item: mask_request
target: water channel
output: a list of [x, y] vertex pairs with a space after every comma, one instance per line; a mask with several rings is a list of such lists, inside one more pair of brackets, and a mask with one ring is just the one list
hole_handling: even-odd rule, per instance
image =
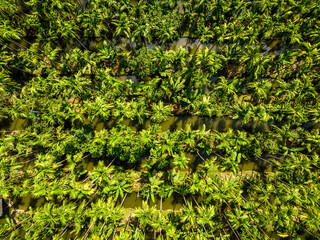
[[[229, 129], [252, 132], [258, 131], [262, 131], [266, 132], [270, 131], [273, 124], [279, 126], [279, 123], [275, 123], [274, 121], [270, 121], [260, 124], [258, 121], [245, 124], [244, 125], [238, 120], [227, 118], [222, 118], [216, 117], [212, 118], [208, 117], [190, 116], [183, 116], [177, 115], [175, 116], [167, 116], [167, 120], [159, 124], [163, 132], [164, 131], [172, 131], [185, 129], [189, 124], [192, 130], [201, 130], [204, 125], [206, 130], [213, 130], [221, 132], [225, 132]], [[31, 124], [31, 121], [26, 119], [17, 119], [13, 121], [7, 118], [0, 120], [0, 136], [4, 136], [5, 133], [9, 134], [15, 132], [22, 131]], [[96, 118], [90, 123], [87, 119], [84, 123], [84, 125], [91, 125], [96, 131], [100, 131], [102, 129], [110, 129], [117, 125], [117, 119], [112, 118], [108, 121], [104, 121]], [[143, 129], [147, 129], [150, 125], [154, 124], [150, 119], [146, 119], [142, 124], [134, 120], [124, 119], [122, 125], [128, 126], [134, 131], [139, 131]], [[317, 127], [318, 125], [313, 126]]]

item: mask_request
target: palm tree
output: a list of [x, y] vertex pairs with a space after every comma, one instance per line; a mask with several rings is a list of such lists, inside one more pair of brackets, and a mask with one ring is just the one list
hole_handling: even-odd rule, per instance
[[115, 178], [111, 178], [113, 179], [109, 180], [109, 185], [108, 187], [104, 187], [103, 191], [109, 194], [114, 196], [114, 199], [115, 203], [118, 199], [120, 195], [121, 198], [124, 198], [124, 193], [128, 193], [132, 192], [132, 184], [127, 182], [126, 180], [120, 180]]
[[99, 186], [102, 186], [108, 182], [111, 176], [111, 175], [114, 171], [114, 166], [105, 166], [104, 162], [103, 161], [99, 161], [97, 167], [92, 171], [90, 175], [92, 176], [91, 179], [93, 179], [92, 182]]
[[[208, 235], [206, 228], [206, 227], [210, 227], [207, 229], [211, 229], [211, 233], [212, 233], [212, 231], [216, 230], [216, 226], [219, 224], [215, 224], [214, 221], [216, 217], [216, 210], [214, 206], [211, 206], [201, 205], [197, 207], [198, 217], [197, 222], [200, 226], [201, 224]], [[210, 236], [209, 234], [208, 237], [213, 237], [213, 238], [215, 237], [211, 234]]]
[[112, 22], [116, 27], [115, 31], [114, 32], [114, 36], [117, 37], [126, 36], [124, 37], [130, 38], [131, 34], [131, 24], [128, 18], [129, 17], [126, 13], [122, 12], [118, 19], [113, 20]]
[[319, 122], [320, 122], [320, 115], [319, 106], [314, 109], [315, 108], [313, 108], [308, 111], [310, 118], [311, 116], [311, 121], [315, 124]]
[[107, 120], [110, 118], [112, 109], [114, 108], [114, 105], [111, 103], [109, 103], [109, 100], [102, 98], [98, 96], [95, 100], [95, 102], [87, 101], [84, 102], [84, 108], [86, 108], [86, 112], [88, 115], [88, 119], [89, 121], [93, 121], [97, 117], [103, 120]]
[[258, 75], [265, 72], [265, 67], [269, 60], [270, 59], [266, 56], [262, 56], [260, 53], [260, 48], [259, 46], [253, 47], [249, 46], [244, 53], [245, 53], [241, 58], [241, 63], [243, 64], [250, 75], [251, 78], [257, 79]]
[[222, 68], [222, 64], [221, 57], [213, 51], [211, 51], [207, 48], [202, 49], [197, 55], [196, 63], [202, 71], [209, 75], [206, 77], [210, 77], [214, 75]]
[[142, 21], [138, 22], [134, 29], [132, 33], [131, 41], [134, 42], [137, 40], [138, 43], [144, 43], [144, 46], [147, 47], [147, 41], [150, 42], [151, 42], [150, 33], [151, 30], [148, 23], [147, 25], [145, 22], [145, 20], [140, 20]]
[[195, 211], [194, 208], [190, 202], [186, 202], [184, 206], [182, 208], [182, 212], [180, 218], [182, 223], [186, 224], [185, 227], [185, 229], [189, 232], [188, 228], [190, 227], [192, 232], [192, 236], [194, 236], [195, 230], [194, 230], [197, 226], [197, 216]]
[[151, 225], [152, 225], [154, 216], [156, 216], [156, 215], [158, 212], [154, 207], [150, 208], [146, 201], [143, 201], [142, 204], [142, 208], [139, 208], [135, 210], [134, 214], [137, 219], [138, 219], [139, 225], [142, 225], [144, 234], [144, 240], [145, 238], [146, 232], [146, 228]]
[[109, 30], [105, 24], [103, 24], [104, 19], [103, 18], [104, 16], [100, 13], [99, 9], [89, 9], [89, 10], [82, 13], [77, 16], [80, 26], [84, 29], [83, 33], [85, 38], [86, 37], [101, 38], [101, 37], [106, 35], [109, 31]]
[[58, 32], [63, 39], [64, 37], [65, 42], [68, 43], [69, 43], [70, 40], [75, 38], [80, 45], [85, 49], [87, 49], [85, 45], [79, 40], [79, 35], [78, 37], [77, 31], [79, 31], [78, 27], [72, 22], [67, 22], [60, 19], [59, 18], [56, 22], [59, 32]]
[[246, 103], [242, 104], [239, 104], [239, 103], [233, 106], [234, 111], [233, 115], [233, 119], [240, 119], [243, 124], [245, 124], [249, 122], [250, 121], [253, 114], [253, 107], [251, 103], [244, 102]]
[[[107, 237], [111, 236], [114, 231], [116, 230], [117, 226], [119, 226], [120, 222], [123, 218], [124, 213], [123, 209], [119, 206], [115, 206], [115, 202], [113, 198], [109, 197], [106, 202], [105, 200], [100, 199], [95, 203], [93, 203], [89, 213], [88, 212], [88, 216], [91, 218], [91, 222], [90, 226], [93, 226], [92, 230], [93, 232], [99, 230], [98, 234], [102, 234], [103, 236]], [[99, 223], [102, 223], [102, 225], [99, 224], [99, 229], [96, 227]], [[89, 228], [86, 235], [88, 236], [89, 230]]]
[[156, 174], [155, 169], [152, 173], [148, 172], [147, 177], [148, 175], [148, 183], [143, 185], [142, 190], [142, 195], [144, 195], [147, 199], [148, 202], [149, 197], [151, 198], [152, 202], [155, 202], [155, 195], [158, 195], [161, 189], [164, 182], [161, 178], [163, 174], [164, 173], [160, 173]]
[[260, 102], [260, 98], [262, 100], [267, 100], [269, 91], [270, 91], [272, 87], [272, 83], [269, 80], [263, 79], [261, 81], [257, 81], [251, 82], [247, 84], [248, 90], [251, 90], [253, 93], [253, 99], [256, 101]]
[[237, 94], [237, 90], [235, 84], [237, 83], [237, 79], [228, 80], [224, 77], [220, 77], [221, 81], [214, 86], [214, 90], [217, 91], [219, 97], [223, 98], [227, 98], [230, 102], [232, 99]]
[[138, 101], [132, 100], [129, 104], [128, 102], [126, 108], [125, 113], [126, 117], [130, 118], [132, 120], [138, 120], [139, 124], [142, 124], [147, 117], [148, 116], [150, 115], [148, 109], [147, 111], [146, 103], [145, 103], [142, 98], [141, 100], [137, 102]]
[[186, 169], [188, 166], [189, 160], [188, 156], [187, 158], [183, 152], [182, 152], [178, 155], [179, 154], [174, 154], [173, 157], [173, 165], [176, 167], [178, 167], [182, 169]]
[[151, 117], [151, 121], [152, 120], [157, 123], [160, 123], [167, 120], [168, 118], [168, 116], [172, 115], [171, 112], [172, 107], [171, 105], [167, 105], [165, 106], [162, 101], [158, 101], [160, 102], [158, 104], [154, 103], [152, 106], [153, 113]]
[[277, 80], [277, 87], [275, 91], [275, 96], [283, 96], [281, 99], [290, 101], [297, 97], [300, 91], [301, 81], [297, 79], [289, 83], [288, 83], [283, 80], [279, 80], [281, 79]]
[[22, 37], [24, 37], [25, 33], [24, 31], [20, 29], [16, 29], [12, 28], [9, 21], [8, 20], [6, 21], [2, 21], [0, 33], [0, 40], [4, 42], [8, 42], [16, 40], [21, 40]]

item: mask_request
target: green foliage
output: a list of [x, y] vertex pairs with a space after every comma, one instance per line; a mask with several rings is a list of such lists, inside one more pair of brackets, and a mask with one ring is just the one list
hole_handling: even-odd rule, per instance
[[317, 239], [320, 234], [319, 215], [319, 159], [320, 137], [318, 128], [320, 119], [319, 92], [319, 55], [319, 1], [230, 1], [163, 0], [139, 1], [91, 0], [86, 3], [81, 0], [32, 0], [28, 1], [2, 0], [0, 8], [0, 195], [10, 206], [10, 219], [7, 214], [8, 208], [4, 203], [5, 219], [1, 219], [0, 238], [8, 239], [265, 239], [277, 237], [295, 239], [306, 237]]

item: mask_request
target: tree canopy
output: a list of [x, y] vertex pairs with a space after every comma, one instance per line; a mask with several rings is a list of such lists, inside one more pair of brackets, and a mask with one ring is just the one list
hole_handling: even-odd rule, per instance
[[[88, 0], [2, 0], [0, 6], [0, 198], [8, 204], [2, 206], [4, 215], [0, 220], [0, 238], [9, 239], [256, 239], [318, 239], [320, 235], [319, 189], [320, 109], [319, 1], [213, 0], [149, 0]], [[164, 127], [172, 118], [196, 119], [192, 126], [183, 122], [180, 128], [175, 120], [171, 126]], [[210, 128], [201, 119], [219, 119], [226, 124], [222, 127]]]

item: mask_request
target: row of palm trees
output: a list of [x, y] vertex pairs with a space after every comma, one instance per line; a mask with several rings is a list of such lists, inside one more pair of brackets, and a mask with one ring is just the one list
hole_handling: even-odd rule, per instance
[[[221, 59], [215, 64], [217, 54], [204, 49], [199, 51], [196, 55], [188, 56], [186, 51], [182, 49], [176, 52], [172, 51], [164, 51], [159, 49], [148, 56], [150, 65], [142, 69], [144, 51], [133, 57], [141, 60], [135, 62], [130, 60], [126, 61], [140, 74], [141, 80], [145, 77], [150, 79], [136, 83], [130, 80], [125, 83], [114, 77], [110, 71], [98, 67], [101, 58], [95, 53], [82, 52], [78, 49], [74, 50], [68, 59], [69, 63], [64, 67], [48, 60], [58, 58], [59, 49], [55, 49], [50, 56], [39, 63], [36, 58], [33, 72], [40, 71], [41, 75], [35, 74], [30, 81], [22, 83], [18, 80], [13, 80], [13, 75], [4, 71], [2, 77], [3, 81], [1, 111], [2, 115], [14, 118], [41, 118], [46, 119], [51, 123], [62, 123], [66, 118], [72, 122], [77, 121], [84, 122], [86, 115], [90, 120], [96, 117], [107, 120], [111, 117], [126, 117], [141, 123], [149, 117], [156, 122], [166, 121], [166, 116], [175, 113], [190, 114], [204, 116], [228, 116], [239, 119], [246, 123], [250, 121], [259, 120], [263, 122], [270, 120], [283, 121], [291, 121], [296, 124], [319, 121], [319, 114], [317, 110], [319, 104], [317, 100], [319, 85], [317, 80], [317, 73], [299, 73], [299, 77], [289, 80], [278, 78], [262, 78], [255, 81], [248, 81], [246, 77], [236, 76], [230, 78], [222, 76], [216, 81], [210, 81], [209, 77], [217, 72], [216, 67], [222, 65]], [[65, 72], [65, 67], [79, 70], [72, 76], [60, 76]], [[60, 115], [54, 114], [59, 108]], [[69, 99], [79, 99], [74, 103]], [[18, 86], [15, 85], [15, 81], [19, 81]], [[52, 70], [47, 66], [53, 66]], [[151, 116], [159, 115], [155, 118]]]
[[[214, 0], [194, 1], [158, 0], [133, 2], [128, 0], [91, 0], [86, 4], [81, 0], [32, 0], [28, 1], [4, 0], [0, 8], [0, 120], [24, 118], [31, 124], [22, 131], [5, 131], [0, 141], [0, 195], [13, 201], [12, 212], [0, 229], [0, 238], [13, 239], [150, 239], [265, 239], [277, 237], [299, 238], [303, 235], [316, 239], [319, 234], [319, 129], [308, 129], [308, 123], [316, 124], [320, 121], [319, 100], [319, 1], [252, 1]], [[238, 119], [244, 124], [253, 121], [267, 122], [272, 120], [278, 123], [267, 131], [227, 131], [191, 130], [190, 125], [181, 130], [162, 131], [160, 124], [173, 114], [181, 114]], [[113, 127], [96, 132], [90, 124], [97, 119], [118, 121]], [[129, 194], [136, 194], [143, 199], [143, 205], [134, 209], [125, 208], [124, 203]], [[190, 51], [186, 48], [170, 49], [170, 45], [181, 37], [187, 37], [196, 46]], [[153, 121], [147, 129], [135, 131], [123, 124], [125, 119], [131, 119], [142, 125], [147, 118]], [[25, 211], [19, 210], [17, 204], [28, 197], [46, 202], [39, 206], [33, 204]], [[164, 210], [161, 205], [169, 198], [183, 206], [178, 211]], [[259, 170], [248, 177], [240, 169], [247, 162], [254, 162]], [[133, 75], [139, 80], [120, 80], [123, 75]], [[127, 50], [120, 46], [120, 42], [130, 42]], [[160, 208], [152, 207], [156, 201], [160, 201]], [[273, 173], [264, 172], [268, 167]]]
[[[96, 116], [106, 119], [111, 116], [125, 116], [140, 122], [152, 115], [150, 102], [156, 102], [162, 109], [163, 115], [158, 118], [166, 120], [164, 114], [170, 114], [168, 105], [173, 104], [173, 110], [183, 109], [183, 113], [210, 116], [219, 116], [228, 115], [240, 119], [245, 123], [256, 119], [284, 121], [293, 119], [297, 125], [309, 121], [318, 122], [317, 105], [317, 97], [319, 89], [316, 67], [319, 63], [318, 46], [314, 38], [304, 41], [300, 40], [298, 45], [288, 46], [278, 55], [261, 55], [260, 41], [255, 45], [244, 43], [231, 44], [226, 42], [220, 43], [223, 47], [217, 53], [207, 48], [203, 49], [197, 48], [194, 54], [190, 55], [184, 48], [176, 51], [166, 51], [161, 48], [153, 50], [141, 46], [133, 54], [114, 49], [107, 38], [99, 53], [90, 51], [83, 44], [78, 46], [84, 50], [76, 48], [65, 54], [55, 43], [50, 42], [42, 43], [25, 40], [24, 30], [14, 30], [7, 19], [9, 16], [3, 13], [3, 49], [1, 57], [1, 77], [3, 84], [2, 91], [2, 108], [6, 108], [1, 115], [13, 117], [40, 118], [39, 113], [47, 112], [43, 118], [52, 123], [61, 122], [67, 117], [73, 122], [77, 120], [84, 121], [82, 115], [88, 115], [92, 119]], [[52, 94], [52, 88], [46, 86], [48, 91], [36, 96], [37, 90], [39, 81], [46, 85], [50, 82], [58, 84], [54, 90], [60, 92], [54, 94], [58, 101], [78, 97], [82, 102], [89, 99], [88, 105], [70, 108], [69, 104], [59, 104], [59, 109], [65, 108], [59, 119], [53, 119], [52, 112], [56, 111], [57, 105], [55, 101], [49, 101], [50, 106], [28, 100], [28, 104], [22, 103], [20, 98], [25, 98], [24, 92], [29, 91], [34, 99]], [[138, 86], [129, 82], [126, 86], [111, 78], [120, 74], [135, 74], [140, 80]], [[79, 40], [74, 34], [68, 34], [64, 27], [59, 25], [58, 29], [71, 38]], [[30, 0], [28, 11], [33, 11], [33, 7], [37, 6], [38, 10], [47, 11]], [[62, 8], [62, 2], [49, 6], [55, 11]], [[183, 3], [185, 13], [189, 15], [192, 11], [187, 3]], [[114, 98], [101, 99], [94, 96], [102, 93]], [[102, 5], [115, 7], [118, 3], [106, 1]], [[220, 76], [218, 83], [208, 80], [214, 75]], [[43, 13], [43, 17], [50, 22], [50, 13]], [[71, 11], [70, 3], [65, 3], [68, 15]], [[17, 11], [23, 11], [11, 2], [11, 7]], [[121, 100], [115, 105], [111, 103], [115, 97]], [[205, 9], [195, 7], [195, 12], [199, 13]], [[166, 9], [169, 5], [155, 2]], [[311, 26], [300, 31], [314, 30]], [[91, 103], [94, 97], [98, 107]], [[120, 10], [125, 12], [129, 9], [124, 7]], [[116, 91], [120, 96], [114, 93], [115, 88], [121, 88]], [[25, 80], [34, 78], [34, 82]], [[26, 45], [18, 41], [22, 39]], [[283, 18], [277, 18], [281, 23]], [[19, 80], [22, 74], [24, 80]], [[277, 43], [282, 46], [280, 39]], [[284, 106], [283, 100], [288, 101]], [[89, 108], [89, 113], [84, 110]]]
[[[53, 99], [43, 99], [41, 95], [38, 97], [34, 96], [30, 99], [25, 98], [29, 96], [29, 92], [18, 97], [16, 93], [11, 96], [5, 95], [4, 96], [10, 105], [4, 104], [1, 110], [2, 117], [11, 118], [11, 119], [24, 118], [36, 121], [46, 120], [50, 125], [63, 124], [67, 121], [74, 125], [78, 123], [84, 123], [88, 120], [92, 122], [96, 118], [105, 121], [112, 119], [118, 119], [119, 123], [126, 119], [134, 120], [139, 124], [143, 124], [147, 119], [151, 119], [154, 123], [160, 123], [166, 121], [170, 115], [177, 114], [217, 117], [228, 117], [234, 119], [238, 119], [245, 124], [251, 122], [258, 121], [262, 123], [272, 120], [278, 123], [283, 122], [291, 123], [293, 125], [299, 125], [305, 123], [315, 123], [319, 122], [318, 102], [314, 105], [307, 102], [300, 102], [294, 105], [294, 102], [298, 101], [299, 97], [292, 99], [292, 102], [280, 102], [281, 98], [290, 98], [295, 94], [286, 90], [276, 89], [284, 93], [279, 100], [277, 105], [275, 102], [264, 104], [262, 103], [258, 105], [249, 101], [238, 102], [251, 95], [243, 96], [238, 100], [234, 94], [235, 102], [228, 102], [229, 97], [220, 93], [223, 99], [216, 95], [212, 95], [206, 96], [196, 91], [194, 96], [187, 92], [188, 97], [181, 97], [174, 103], [153, 102], [149, 99], [145, 99], [145, 96], [139, 96], [129, 101], [121, 97], [114, 102], [107, 96], [97, 96], [101, 93], [94, 93], [95, 97], [94, 102], [90, 99], [83, 101], [78, 98], [71, 97], [73, 94], [68, 97], [61, 96]], [[121, 82], [116, 84], [122, 89], [124, 89], [124, 85]], [[223, 86], [223, 82], [217, 86], [220, 89], [229, 86]], [[72, 99], [76, 99], [76, 103], [72, 103]], [[305, 95], [310, 95], [310, 92], [305, 92]], [[304, 89], [297, 89], [298, 92]], [[116, 91], [112, 93], [116, 96]]]
[[[149, 183], [145, 186], [164, 198], [168, 197], [159, 192], [165, 182], [172, 182], [174, 195], [184, 203], [182, 209], [178, 212], [158, 210], [154, 207], [150, 207], [146, 202], [125, 216], [125, 209], [121, 206], [126, 195], [109, 194], [103, 190], [108, 185], [103, 181], [111, 181], [118, 177], [113, 166], [105, 167], [101, 161], [91, 172], [89, 179], [82, 180], [82, 184], [88, 182], [94, 187], [95, 192], [81, 198], [63, 197], [58, 193], [55, 203], [47, 202], [40, 208], [18, 213], [17, 222], [11, 220], [10, 224], [0, 230], [3, 235], [14, 239], [23, 236], [29, 239], [51, 237], [60, 239], [68, 236], [74, 238], [95, 238], [100, 237], [112, 239], [121, 239], [125, 237], [135, 239], [145, 239], [146, 235], [163, 239], [210, 239], [214, 238], [221, 239], [235, 238], [239, 239], [252, 238], [268, 239], [270, 232], [276, 232], [281, 237], [296, 237], [303, 232], [312, 237], [316, 237], [319, 231], [318, 212], [319, 185], [317, 179], [317, 173], [310, 174], [304, 182], [291, 181], [289, 177], [282, 175], [281, 170], [273, 176], [259, 175], [246, 176], [242, 175], [231, 175], [227, 177], [217, 170], [216, 158], [204, 160], [193, 174], [172, 171], [169, 176], [159, 173], [147, 174], [146, 179]], [[119, 195], [122, 200], [119, 206], [115, 204]], [[64, 188], [60, 183], [58, 188]], [[48, 183], [48, 179], [42, 180]], [[304, 173], [309, 172], [306, 168]], [[98, 199], [93, 197], [99, 195]], [[298, 172], [292, 175], [297, 176]]]
[[[142, 167], [143, 171], [170, 169], [171, 167], [179, 169], [195, 168], [198, 164], [196, 159], [202, 160], [203, 156], [207, 157], [212, 156], [217, 158], [216, 162], [221, 170], [231, 170], [235, 172], [239, 172], [240, 165], [248, 161], [254, 161], [261, 165], [271, 165], [275, 171], [284, 176], [287, 181], [298, 182], [304, 182], [315, 173], [318, 163], [316, 151], [318, 146], [319, 130], [308, 131], [302, 128], [290, 129], [290, 125], [285, 125], [280, 128], [275, 126], [273, 131], [264, 133], [256, 132], [252, 134], [243, 132], [230, 130], [224, 133], [201, 130], [192, 130], [188, 128], [184, 130], [172, 132], [168, 131], [163, 132], [156, 125], [147, 130], [135, 132], [129, 127], [120, 125], [111, 129], [98, 132], [94, 131], [90, 126], [74, 128], [65, 133], [62, 126], [57, 129], [39, 123], [31, 126], [23, 132], [5, 136], [1, 141], [2, 145], [2, 177], [17, 185], [15, 195], [20, 196], [25, 196], [29, 194], [37, 194], [41, 196], [52, 197], [56, 194], [54, 184], [50, 187], [43, 181], [47, 179], [55, 183], [61, 179], [60, 185], [66, 186], [60, 189], [62, 195], [67, 195], [70, 190], [74, 191], [73, 198], [84, 194], [89, 195], [93, 193], [89, 183], [79, 188], [77, 180], [88, 177], [88, 171], [84, 167], [83, 161], [88, 157], [94, 160], [105, 159], [105, 164], [115, 164], [122, 169], [137, 167]], [[95, 180], [95, 184], [100, 183], [107, 186], [117, 183], [126, 188], [131, 187], [126, 185], [125, 176], [117, 172], [116, 183], [105, 181], [99, 178]], [[114, 189], [104, 190], [121, 197], [125, 191], [117, 187]], [[97, 171], [108, 175], [113, 174], [105, 169], [101, 161]], [[12, 190], [4, 185], [2, 194], [6, 197]], [[153, 179], [156, 175], [148, 175], [147, 179]], [[24, 185], [20, 183], [24, 178], [28, 182]], [[25, 165], [31, 167], [23, 171]], [[99, 177], [93, 174], [92, 180]], [[64, 168], [69, 174], [63, 173]], [[147, 159], [141, 163], [143, 157]]]
[[[67, 41], [74, 37], [82, 47], [86, 47], [81, 41], [82, 37], [96, 38], [100, 37], [108, 39], [115, 37], [126, 37], [143, 44], [147, 42], [156, 42], [163, 44], [186, 35], [213, 42], [234, 42], [250, 44], [259, 42], [261, 40], [271, 40], [278, 39], [284, 44], [293, 45], [310, 39], [316, 43], [320, 36], [310, 25], [319, 23], [316, 21], [319, 5], [318, 1], [300, 1], [296, 3], [283, 1], [280, 5], [267, 1], [252, 1], [242, 2], [227, 0], [196, 2], [198, 1], [166, 1], [160, 0], [148, 2], [143, 1], [133, 4], [128, 0], [119, 1], [109, 0], [95, 0], [88, 3], [85, 8], [76, 0], [61, 1], [57, 0], [53, 3], [49, 1], [32, 0], [27, 2], [11, 1], [6, 1], [1, 12], [2, 16], [10, 19], [15, 26], [22, 29], [30, 37], [38, 36], [40, 41], [54, 41], [57, 45], [59, 41]], [[53, 38], [46, 40], [47, 34]]]

